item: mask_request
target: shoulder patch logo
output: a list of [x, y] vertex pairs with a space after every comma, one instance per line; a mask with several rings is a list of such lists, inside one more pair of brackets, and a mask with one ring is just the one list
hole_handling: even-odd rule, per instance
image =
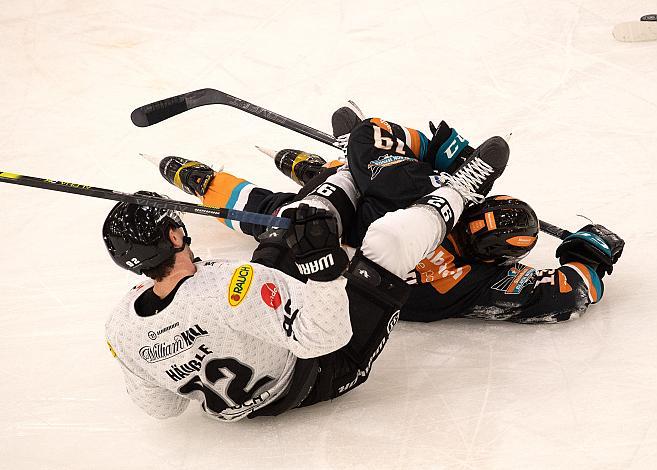
[[507, 271], [506, 275], [491, 286], [491, 289], [503, 292], [510, 295], [519, 295], [527, 285], [535, 279], [536, 275], [536, 271], [532, 268], [520, 264], [516, 264]]
[[278, 288], [275, 284], [271, 283], [264, 283], [261, 288], [261, 296], [265, 304], [274, 309], [276, 309], [281, 306], [282, 300]]
[[253, 276], [253, 270], [252, 266], [248, 264], [245, 264], [238, 267], [235, 271], [229, 284], [228, 295], [229, 304], [234, 307], [240, 304], [248, 292]]

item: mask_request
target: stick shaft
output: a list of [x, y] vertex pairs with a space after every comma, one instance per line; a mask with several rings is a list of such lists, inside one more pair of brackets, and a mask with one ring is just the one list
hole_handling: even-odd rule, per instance
[[37, 188], [97, 198], [105, 199], [161, 208], [238, 221], [257, 225], [274, 226], [285, 228], [289, 227], [289, 219], [267, 215], [230, 209], [199, 205], [160, 197], [132, 194], [75, 183], [46, 179], [0, 171], [0, 182]]
[[540, 230], [559, 239], [564, 240], [568, 236], [572, 234], [570, 231], [561, 228], [555, 225], [549, 223], [539, 219]]

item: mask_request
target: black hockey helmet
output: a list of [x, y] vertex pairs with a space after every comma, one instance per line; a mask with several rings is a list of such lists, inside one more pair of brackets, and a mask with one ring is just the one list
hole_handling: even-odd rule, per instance
[[[111, 257], [118, 266], [141, 275], [145, 271], [156, 267], [176, 253], [182, 251], [186, 245], [192, 243], [179, 214], [175, 211], [123, 202], [118, 202], [110, 212], [105, 221], [102, 230], [104, 242]], [[185, 234], [183, 246], [179, 248], [175, 248], [169, 238], [169, 228], [182, 228]], [[161, 197], [157, 192], [139, 191], [134, 194]]]
[[539, 231], [539, 222], [535, 212], [527, 203], [509, 196], [489, 196], [483, 202], [465, 210], [461, 217], [459, 227], [460, 234], [464, 247], [464, 255], [475, 260], [490, 263], [512, 263], [525, 256], [535, 246]]

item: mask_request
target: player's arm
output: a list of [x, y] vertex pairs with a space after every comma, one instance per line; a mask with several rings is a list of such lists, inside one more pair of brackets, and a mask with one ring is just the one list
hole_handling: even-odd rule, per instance
[[[516, 306], [513, 299], [513, 282], [522, 282], [522, 275], [518, 274], [507, 288], [495, 289], [495, 283], [491, 288], [492, 304], [499, 305], [502, 309], [494, 314], [499, 319], [523, 323], [560, 322], [579, 317], [590, 304], [600, 302], [604, 290], [603, 277], [613, 272], [613, 266], [621, 256], [625, 242], [614, 233], [600, 225], [587, 225], [564, 240], [557, 250], [557, 255], [562, 265], [556, 269], [528, 271], [532, 268], [525, 267], [529, 281], [527, 286], [517, 296]], [[485, 315], [486, 308], [474, 309], [477, 316]], [[497, 285], [503, 287], [497, 280]]]
[[[266, 237], [254, 253], [254, 270], [271, 268], [265, 275], [273, 280], [247, 294], [256, 298], [249, 302], [243, 302], [236, 315], [230, 315], [226, 317], [230, 326], [287, 349], [300, 358], [318, 357], [333, 351], [345, 345], [352, 336], [348, 300], [345, 290], [346, 279], [341, 276], [348, 264], [348, 257], [341, 247], [338, 232], [337, 218], [328, 210], [302, 204], [297, 207], [287, 208], [281, 215], [291, 218], [291, 226], [288, 230], [274, 229], [264, 233]], [[288, 261], [297, 274], [296, 279], [276, 266], [277, 251], [282, 253], [281, 258]]]
[[189, 399], [182, 397], [164, 388], [149, 382], [139, 377], [126, 368], [122, 366], [127, 392], [134, 403], [138, 405], [141, 409], [151, 416], [160, 419], [164, 419], [177, 416], [184, 412], [190, 401]]
[[[310, 280], [304, 284], [281, 273], [280, 276], [270, 278], [271, 282], [251, 287], [242, 304], [225, 315], [225, 320], [231, 329], [238, 330], [266, 342], [288, 350], [300, 358], [318, 357], [334, 351], [347, 344], [352, 334], [349, 312], [349, 304], [345, 289], [346, 279], [340, 279], [328, 282], [318, 282]], [[254, 264], [254, 270], [263, 269]]]
[[[190, 400], [180, 396], [136, 374], [130, 368], [122, 359], [123, 355], [119, 346], [121, 344], [116, 338], [112, 338], [112, 341], [107, 341], [111, 353], [120, 365], [123, 373], [127, 392], [134, 403], [149, 415], [159, 419], [164, 419], [174, 417], [180, 415], [187, 407]], [[108, 323], [108, 333], [111, 333], [111, 327]], [[117, 346], [116, 350], [113, 345]]]

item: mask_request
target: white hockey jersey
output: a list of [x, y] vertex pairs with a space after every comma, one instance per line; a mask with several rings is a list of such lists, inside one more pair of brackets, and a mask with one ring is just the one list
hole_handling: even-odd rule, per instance
[[123, 299], [106, 324], [106, 333], [109, 347], [123, 368], [128, 392], [134, 402], [151, 415], [158, 418], [173, 417], [183, 412], [192, 398], [200, 401], [204, 411], [216, 418], [227, 421], [238, 420], [282, 396], [290, 383], [297, 358], [317, 357], [339, 349], [351, 338], [351, 327], [344, 278], [322, 283], [310, 281], [305, 284], [279, 271], [254, 263], [241, 264], [234, 261], [214, 260], [197, 262], [197, 273], [182, 284], [171, 303], [162, 311], [149, 317], [138, 317], [134, 307], [135, 300], [155, 283], [149, 280], [133, 288]]

